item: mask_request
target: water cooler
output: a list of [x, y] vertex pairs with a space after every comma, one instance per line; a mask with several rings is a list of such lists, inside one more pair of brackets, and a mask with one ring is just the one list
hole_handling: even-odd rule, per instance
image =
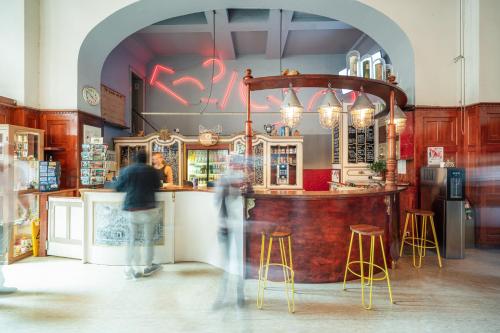
[[428, 210], [432, 210], [435, 214], [434, 220], [438, 239], [443, 257], [450, 259], [460, 259], [464, 258], [465, 252], [465, 210], [464, 206], [465, 200], [465, 170], [461, 168], [422, 167], [420, 173], [420, 205], [422, 209]]

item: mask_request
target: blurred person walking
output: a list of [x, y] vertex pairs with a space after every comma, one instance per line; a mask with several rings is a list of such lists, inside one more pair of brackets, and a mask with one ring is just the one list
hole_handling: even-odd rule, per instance
[[[116, 185], [117, 192], [126, 192], [123, 208], [127, 215], [129, 226], [129, 243], [127, 251], [127, 267], [125, 272], [126, 278], [131, 279], [137, 278], [143, 276], [149, 276], [157, 271], [161, 270], [161, 266], [153, 263], [154, 251], [153, 237], [154, 233], [154, 229], [160, 217], [156, 204], [155, 193], [161, 186], [160, 178], [157, 171], [152, 167], [146, 164], [147, 160], [147, 154], [143, 151], [138, 151], [134, 157], [134, 163], [121, 170]], [[145, 258], [146, 266], [142, 271], [136, 268], [139, 264], [140, 258], [140, 249], [137, 245], [136, 237], [139, 231], [143, 231], [146, 256]]]
[[[243, 267], [243, 222], [241, 214], [242, 209], [241, 205], [242, 201], [242, 188], [245, 184], [244, 163], [244, 156], [233, 154], [229, 156], [229, 166], [227, 170], [219, 180], [216, 185], [216, 204], [219, 209], [219, 216], [218, 239], [223, 251], [224, 273], [220, 283], [218, 293], [212, 309], [218, 310], [223, 306], [232, 275], [236, 277], [236, 289], [237, 305], [242, 308], [245, 303], [244, 290]], [[230, 265], [233, 261], [234, 265]]]

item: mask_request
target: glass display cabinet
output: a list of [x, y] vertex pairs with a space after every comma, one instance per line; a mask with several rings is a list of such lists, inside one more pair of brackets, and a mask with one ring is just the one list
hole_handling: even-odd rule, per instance
[[39, 178], [39, 161], [43, 161], [44, 137], [44, 131], [13, 125], [0, 125], [0, 185], [0, 230], [1, 235], [7, 234], [10, 241], [7, 247], [7, 253], [0, 253], [0, 261], [10, 263], [32, 255], [33, 251], [32, 227], [39, 221], [39, 200], [38, 196]]
[[[265, 188], [267, 183], [267, 175], [266, 171], [265, 166], [267, 162], [267, 146], [265, 136], [260, 135], [256, 135], [254, 139], [252, 144], [253, 148], [253, 164], [254, 170], [252, 183], [254, 187], [259, 188]], [[246, 145], [243, 136], [236, 138], [233, 144], [233, 152], [240, 155], [244, 156], [245, 154]]]
[[175, 185], [182, 185], [183, 176], [184, 178], [182, 167], [183, 137], [178, 135], [171, 135], [167, 140], [161, 140], [158, 134], [155, 133], [144, 137], [120, 137], [114, 138], [114, 148], [116, 156], [116, 172], [119, 176], [119, 170], [124, 167], [128, 166], [132, 161], [134, 155], [138, 150], [143, 150], [147, 153], [148, 159], [148, 163], [151, 164], [153, 154], [157, 152], [161, 153], [166, 161], [172, 168]]
[[[256, 188], [281, 189], [303, 189], [303, 138], [299, 136], [271, 136], [259, 134], [254, 136], [252, 144], [253, 148], [254, 178], [253, 184]], [[235, 137], [233, 144], [233, 151], [244, 156], [246, 146], [243, 135]]]

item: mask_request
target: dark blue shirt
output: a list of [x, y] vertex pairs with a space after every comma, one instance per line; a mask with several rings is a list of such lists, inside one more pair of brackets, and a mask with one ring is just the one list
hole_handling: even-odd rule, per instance
[[135, 163], [121, 170], [115, 187], [118, 192], [126, 192], [123, 208], [125, 210], [140, 210], [156, 208], [155, 192], [159, 189], [161, 185], [159, 176], [156, 170], [151, 166], [141, 163]]

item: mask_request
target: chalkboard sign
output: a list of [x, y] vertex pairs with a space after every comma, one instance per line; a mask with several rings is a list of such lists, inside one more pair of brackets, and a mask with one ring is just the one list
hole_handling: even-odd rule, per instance
[[332, 163], [335, 164], [340, 164], [340, 128], [338, 124], [337, 125], [333, 127], [333, 154]]
[[350, 125], [348, 127], [348, 163], [356, 163], [356, 130], [354, 126]]
[[375, 145], [374, 130], [374, 126], [372, 126], [360, 129], [356, 129], [354, 126], [350, 125], [348, 128], [348, 163], [373, 163], [375, 160]]
[[366, 160], [365, 159], [366, 163], [373, 163], [375, 160], [375, 149], [374, 126], [371, 126], [366, 129], [366, 152], [365, 156]]

